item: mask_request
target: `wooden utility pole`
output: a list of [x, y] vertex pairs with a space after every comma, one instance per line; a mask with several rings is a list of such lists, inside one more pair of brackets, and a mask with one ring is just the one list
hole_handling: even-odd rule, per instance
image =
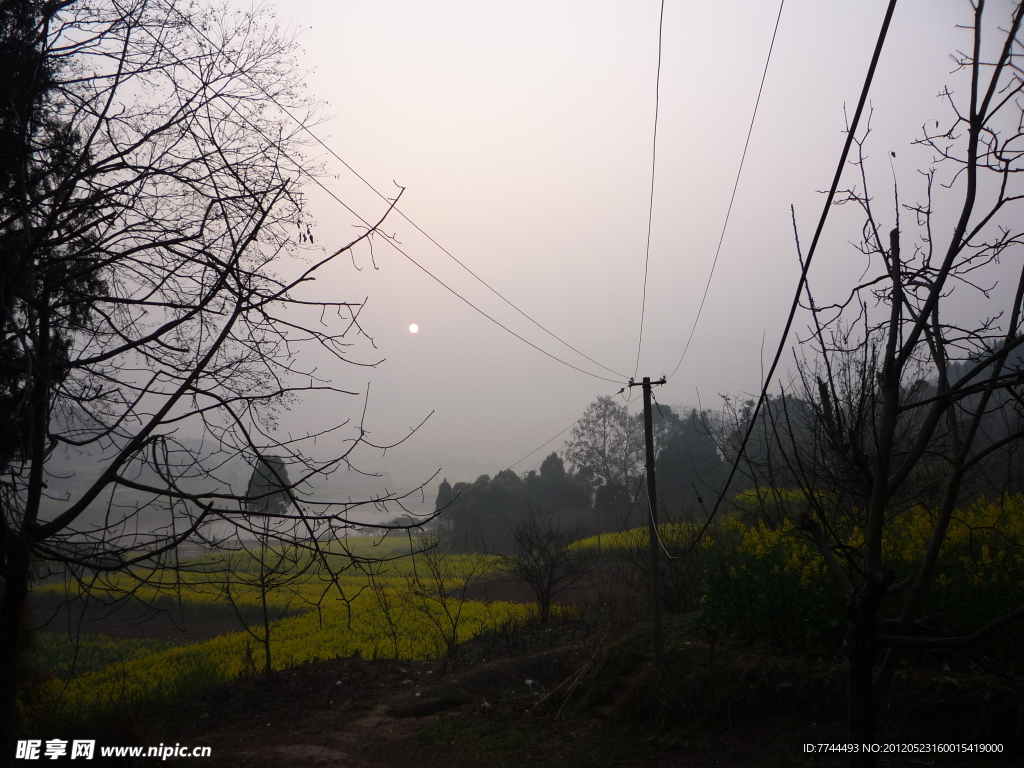
[[642, 386], [643, 395], [647, 489], [648, 497], [648, 518], [651, 564], [651, 578], [652, 617], [655, 659], [660, 667], [664, 662], [664, 645], [662, 625], [662, 591], [660, 561], [660, 541], [658, 529], [654, 447], [651, 402], [651, 386], [665, 384], [665, 377], [653, 382], [645, 376], [639, 384], [630, 379], [629, 387]]

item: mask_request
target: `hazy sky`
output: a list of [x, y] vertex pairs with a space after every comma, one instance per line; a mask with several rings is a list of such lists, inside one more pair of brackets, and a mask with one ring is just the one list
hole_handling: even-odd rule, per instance
[[[420, 227], [527, 313], [594, 359], [627, 376], [634, 374], [641, 314], [654, 112], [659, 8], [658, 0], [507, 2], [292, 0], [278, 8], [278, 21], [294, 29], [306, 52], [310, 92], [330, 103], [317, 134], [378, 189], [392, 195], [395, 182], [407, 188], [400, 207]], [[775, 347], [798, 274], [788, 206], [795, 205], [803, 240], [809, 240], [842, 146], [845, 104], [852, 114], [886, 5], [882, 0], [787, 0], [736, 202], [706, 305], [686, 360], [658, 397], [664, 403], [719, 405], [718, 393], [755, 392], [760, 380], [762, 344], [767, 358]], [[487, 321], [378, 239], [373, 270], [366, 248], [336, 267], [315, 289], [331, 299], [369, 300], [361, 320], [378, 348], [358, 343], [351, 353], [357, 360], [387, 359], [375, 369], [340, 366], [328, 370], [337, 384], [362, 392], [372, 382], [367, 424], [377, 440], [395, 440], [433, 411], [419, 435], [387, 457], [387, 468], [401, 483], [438, 468], [454, 482], [507, 466], [577, 419], [589, 402], [622, 386], [583, 375], [544, 356]], [[659, 376], [674, 369], [691, 329], [713, 258], [778, 10], [775, 0], [704, 3], [668, 0], [665, 8], [657, 173], [643, 346], [637, 375]], [[953, 69], [949, 53], [968, 38], [954, 27], [970, 8], [958, 0], [901, 0], [872, 92], [871, 170], [882, 202], [892, 187], [889, 151], [902, 194], [915, 196], [928, 155], [909, 146], [925, 121], [950, 115], [937, 95]], [[589, 371], [619, 379], [563, 347], [504, 304], [398, 216], [386, 223], [409, 254], [461, 294], [541, 348]], [[848, 243], [857, 237], [857, 218], [842, 208], [831, 219], [810, 277], [824, 294], [848, 283], [863, 271], [864, 260]], [[310, 187], [318, 241], [335, 247], [355, 235], [354, 220], [333, 201]], [[384, 205], [333, 158], [325, 156], [331, 189], [367, 219], [379, 217]], [[322, 411], [296, 408], [287, 427], [298, 433], [323, 419]], [[338, 400], [336, 415], [358, 415], [360, 402]], [[561, 444], [559, 440], [516, 468], [522, 471]]]

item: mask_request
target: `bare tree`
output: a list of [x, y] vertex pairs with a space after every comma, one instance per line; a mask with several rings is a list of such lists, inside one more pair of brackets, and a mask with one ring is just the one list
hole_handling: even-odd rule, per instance
[[453, 656], [461, 639], [462, 615], [469, 590], [489, 573], [493, 565], [482, 555], [454, 555], [443, 551], [440, 544], [435, 537], [427, 536], [417, 542], [412, 554], [413, 573], [406, 577], [403, 598], [422, 614], [435, 628], [439, 641], [439, 648], [447, 656]]
[[629, 488], [632, 480], [642, 474], [644, 461], [643, 430], [642, 419], [630, 415], [626, 406], [616, 403], [612, 397], [600, 397], [589, 405], [580, 421], [574, 427], [565, 448], [566, 458], [575, 470], [589, 470], [606, 484], [616, 484]]
[[[237, 528], [231, 541], [232, 547], [211, 570], [223, 576], [221, 596], [230, 604], [243, 629], [263, 650], [263, 672], [269, 674], [272, 670], [272, 632], [298, 598], [295, 586], [311, 582], [310, 572], [317, 562], [295, 543], [297, 521], [287, 514], [295, 506], [286, 464], [278, 456], [260, 456], [254, 468], [246, 491], [248, 512], [245, 528], [249, 535], [242, 535]], [[251, 605], [250, 597], [253, 592], [258, 596], [258, 605]]]
[[578, 531], [559, 524], [531, 509], [525, 519], [513, 526], [511, 535], [512, 541], [509, 553], [498, 556], [498, 567], [529, 587], [537, 602], [539, 619], [542, 623], [548, 620], [552, 603], [557, 596], [589, 573], [592, 565], [592, 552], [573, 545], [579, 538]]
[[[225, 552], [221, 541], [221, 557], [212, 564], [211, 571], [223, 577], [221, 595], [231, 606], [243, 629], [263, 650], [263, 671], [268, 674], [273, 670], [272, 632], [299, 597], [296, 587], [315, 582], [311, 577], [317, 563], [297, 541], [303, 537], [294, 530], [298, 522], [288, 513], [294, 508], [286, 464], [277, 456], [261, 456], [255, 467], [247, 489], [247, 514], [244, 535], [241, 529], [236, 529], [231, 541], [232, 549]], [[255, 593], [258, 603], [252, 606], [251, 597]]]
[[[959, 636], [942, 636], [920, 615], [953, 514], [983, 486], [982, 469], [996, 456], [1019, 444], [1024, 434], [1022, 300], [1024, 296], [1024, 272], [1019, 265], [1024, 229], [1021, 224], [1024, 118], [1020, 31], [1024, 5], [1000, 6], [1009, 16], [992, 19], [985, 2], [974, 2], [969, 52], [954, 55], [961, 87], [943, 92], [953, 114], [946, 126], [930, 120], [917, 144], [931, 151], [935, 164], [923, 173], [924, 203], [899, 206], [891, 222], [884, 223], [869, 193], [865, 136], [857, 137], [859, 180], [839, 201], [858, 206], [865, 217], [860, 249], [869, 262], [863, 280], [839, 300], [820, 302], [808, 288], [805, 306], [812, 319], [796, 382], [766, 410], [763, 440], [768, 445], [761, 480], [776, 485], [796, 484], [806, 497], [800, 522], [819, 547], [845, 595], [850, 742], [874, 742], [879, 703], [887, 696], [900, 655], [910, 648], [965, 648], [1024, 616], [1023, 605]], [[924, 506], [932, 522], [929, 540], [914, 575], [898, 583], [884, 553], [895, 522], [914, 505]], [[872, 753], [853, 755], [852, 765], [875, 765]], [[878, 615], [884, 605], [899, 616], [883, 623]]]
[[[362, 304], [320, 299], [308, 289], [327, 265], [375, 233], [371, 226], [342, 248], [323, 250], [314, 245], [300, 185], [313, 171], [304, 155], [300, 123], [316, 122], [316, 105], [303, 94], [294, 44], [276, 28], [268, 12], [212, 12], [171, 0], [101, 0], [87, 4], [22, 0], [0, 3], [0, 57], [17, 63], [0, 74], [12, 96], [1, 112], [4, 147], [0, 177], [0, 347], [2, 351], [0, 525], [0, 694], [3, 738], [13, 728], [20, 626], [32, 570], [134, 574], [133, 566], [179, 565], [174, 549], [189, 538], [214, 543], [241, 532], [256, 539], [268, 526], [316, 561], [327, 580], [353, 560], [329, 545], [349, 526], [350, 501], [310, 500], [254, 518], [245, 489], [232, 486], [234, 471], [269, 453], [284, 458], [295, 474], [289, 489], [349, 465], [354, 450], [369, 443], [363, 425], [340, 420], [313, 434], [282, 437], [276, 428], [285, 409], [300, 397], [326, 399], [354, 393], [316, 377], [324, 355], [350, 363]], [[97, 470], [62, 484], [60, 462], [85, 452]], [[334, 455], [315, 459], [306, 454], [315, 439], [335, 433], [348, 442]]]
[[631, 415], [625, 405], [617, 403], [612, 397], [600, 397], [589, 405], [580, 421], [573, 427], [571, 435], [565, 445], [565, 458], [578, 476], [594, 478], [596, 489], [594, 506], [598, 519], [598, 530], [601, 534], [609, 524], [617, 529], [626, 526], [633, 492], [642, 474], [645, 461], [642, 418], [639, 414]]
[[[255, 539], [240, 538], [240, 549], [227, 554], [225, 568], [218, 570], [224, 577], [221, 597], [231, 606], [243, 629], [263, 650], [263, 672], [269, 674], [273, 669], [272, 638], [274, 629], [299, 600], [295, 587], [310, 581], [309, 572], [316, 562], [297, 544], [267, 527], [266, 533]], [[259, 601], [253, 606], [249, 598], [253, 592]]]

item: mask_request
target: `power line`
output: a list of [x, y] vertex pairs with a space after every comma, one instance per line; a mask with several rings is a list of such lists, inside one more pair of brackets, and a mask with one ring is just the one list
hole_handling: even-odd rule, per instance
[[[546, 446], [581, 422], [586, 416], [586, 412], [581, 417], [565, 428], [528, 453], [512, 464], [506, 468], [511, 469], [542, 449]], [[627, 387], [624, 387], [618, 391], [622, 393]], [[537, 465], [533, 464], [530, 468]]]
[[[442, 245], [400, 209], [396, 207], [394, 211], [405, 220], [439, 249], [490, 291], [514, 310], [551, 337], [569, 349], [601, 368], [621, 378], [626, 378], [625, 374], [620, 373], [606, 366], [584, 353], [537, 321], [496, 289]], [[318, 143], [355, 176], [384, 201], [391, 202], [388, 198], [378, 190], [330, 147], [312, 132], [305, 124], [285, 108], [277, 105]]]
[[736, 196], [756, 117], [766, 78], [780, 22], [785, 0], [781, 0], [769, 48], [749, 126], [721, 232], [709, 274], [698, 310], [682, 353], [669, 378], [675, 375], [684, 359], [689, 348], [706, 301], [722, 247]]
[[531, 451], [515, 462], [507, 467], [507, 469], [511, 469], [521, 463], [534, 454], [577, 425], [585, 417], [581, 415], [581, 417], [549, 439], [536, 448]]
[[[470, 275], [523, 317], [554, 339], [590, 362], [622, 379], [626, 378], [625, 374], [620, 373], [606, 366], [587, 355], [563, 339], [531, 316], [492, 286], [423, 229], [398, 207], [392, 209]], [[332, 148], [316, 135], [306, 123], [274, 98], [260, 82], [243, 73], [281, 112], [287, 116], [374, 193], [390, 205], [393, 201], [388, 198], [356, 170]], [[202, 31], [193, 26], [190, 19], [186, 22], [213, 46], [213, 43]], [[346, 209], [355, 214], [346, 204]]]
[[[614, 383], [619, 381], [590, 372], [564, 360], [534, 344], [496, 319], [463, 296], [443, 281], [411, 256], [389, 237], [385, 235], [384, 240], [415, 266], [448, 291], [478, 313], [508, 333], [542, 354], [559, 363], [579, 372], [597, 379]], [[307, 171], [301, 169], [305, 174], [347, 210], [355, 216], [367, 227], [372, 226], [338, 197], [335, 193], [325, 186], [322, 182]]]
[[[618, 384], [624, 376], [598, 363], [569, 345], [542, 326], [488, 285], [490, 289], [507, 303], [555, 338], [600, 367], [620, 377], [618, 380], [592, 373], [568, 362], [534, 344], [502, 323], [467, 299], [414, 259], [391, 238], [384, 234], [385, 241], [415, 266], [456, 297], [485, 318], [540, 353], [574, 370], [597, 379]], [[300, 120], [274, 98], [262, 84], [243, 71], [243, 75], [251, 82], [278, 108], [354, 173], [351, 167], [323, 142]], [[364, 225], [373, 229], [372, 225], [355, 211], [302, 165], [282, 149], [281, 154], [295, 164], [296, 168], [316, 184]], [[216, 47], [215, 43], [187, 17], [175, 8], [180, 17], [212, 46]], [[395, 202], [387, 198], [360, 176], [355, 174], [379, 196], [393, 207]], [[260, 128], [236, 111], [242, 119], [260, 135], [266, 136]], [[398, 212], [426, 236], [423, 231], [403, 214]], [[181, 64], [186, 64], [175, 56]], [[437, 243], [427, 235], [431, 242]], [[473, 272], [463, 265], [467, 271]]]
[[897, 0], [890, 0], [887, 9], [865, 79], [852, 123], [848, 127], [846, 140], [806, 258], [803, 265], [798, 283], [784, 329], [771, 365], [764, 379], [758, 399], [726, 481], [707, 520], [688, 549], [687, 553], [695, 547], [713, 520], [734, 478], [747, 444], [757, 424], [757, 419], [785, 346], [806, 282], [808, 272], [829, 212], [866, 103], [871, 84], [886, 37]]
[[653, 217], [657, 147], [657, 133], [660, 102], [660, 77], [662, 61], [663, 35], [664, 0], [661, 0], [659, 18], [657, 67], [656, 74], [655, 107], [652, 146], [651, 179], [649, 203], [649, 212], [646, 243], [645, 260], [640, 327], [635, 368], [633, 378], [638, 374], [644, 326], [648, 273]]

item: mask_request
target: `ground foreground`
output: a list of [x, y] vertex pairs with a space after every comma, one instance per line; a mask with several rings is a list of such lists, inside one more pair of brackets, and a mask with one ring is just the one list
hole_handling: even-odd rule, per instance
[[[665, 672], [656, 676], [643, 630], [611, 638], [606, 625], [573, 619], [545, 627], [519, 628], [482, 637], [462, 647], [458, 659], [412, 662], [340, 659], [237, 680], [198, 696], [155, 718], [141, 719], [127, 712], [122, 722], [112, 723], [105, 743], [154, 744], [210, 745], [213, 756], [195, 762], [203, 765], [260, 768], [273, 766], [404, 767], [519, 766], [682, 766], [706, 768], [843, 765], [843, 754], [806, 754], [803, 745], [844, 742], [843, 668], [839, 661], [758, 653], [720, 643], [713, 653], [699, 631], [679, 622], [670, 634]], [[922, 664], [900, 673], [892, 706], [886, 714], [882, 740], [893, 743], [1002, 743], [1002, 756], [914, 754], [881, 756], [879, 766], [961, 766], [1022, 764], [1021, 691], [1003, 680], [967, 670], [959, 672]]]

